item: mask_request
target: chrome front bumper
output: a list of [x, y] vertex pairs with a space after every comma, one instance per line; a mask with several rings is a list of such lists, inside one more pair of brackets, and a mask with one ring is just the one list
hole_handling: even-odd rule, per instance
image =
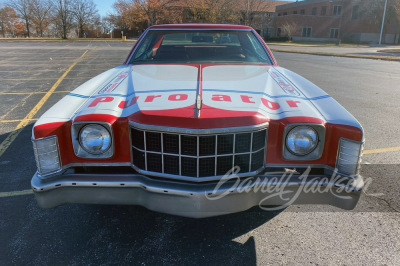
[[[326, 204], [349, 210], [355, 207], [360, 197], [364, 183], [360, 175], [353, 182], [344, 184], [326, 176], [316, 176], [288, 175], [284, 178], [279, 174], [266, 174], [247, 179], [236, 179], [223, 182], [218, 188], [216, 183], [187, 183], [155, 179], [136, 174], [102, 175], [104, 174], [72, 174], [56, 176], [49, 179], [40, 179], [36, 173], [31, 182], [37, 201], [42, 208], [52, 208], [67, 203], [102, 204], [114, 204], [139, 205], [151, 210], [163, 213], [195, 218], [200, 218], [220, 215], [243, 211], [258, 205], [267, 206], [286, 206], [294, 204]], [[235, 182], [240, 182], [241, 186], [234, 186]]]

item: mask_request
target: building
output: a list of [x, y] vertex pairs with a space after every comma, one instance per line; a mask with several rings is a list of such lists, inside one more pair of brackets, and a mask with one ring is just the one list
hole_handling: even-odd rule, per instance
[[[306, 0], [289, 4], [281, 5], [276, 8], [276, 33], [279, 37], [285, 35], [285, 28], [291, 26], [293, 30], [293, 40], [300, 41], [324, 41], [338, 42], [343, 41], [357, 43], [378, 43], [379, 41], [383, 8], [374, 10], [368, 9], [367, 1], [359, 0]], [[383, 42], [390, 44], [399, 44], [400, 27], [398, 14], [392, 13], [392, 19], [388, 19], [385, 28]]]
[[[229, 24], [237, 24], [248, 25], [254, 28], [262, 37], [267, 38], [275, 37], [276, 33], [276, 8], [281, 5], [289, 3], [290, 2], [255, 0], [222, 0], [218, 1], [198, 0], [172, 0], [160, 8], [153, 7], [151, 17], [157, 17], [153, 22], [149, 19], [137, 22], [124, 29], [114, 29], [112, 34], [113, 38], [119, 38], [123, 35], [129, 37], [139, 36], [148, 26], [156, 24], [181, 23], [206, 23]], [[122, 13], [119, 18], [123, 17]]]
[[252, 27], [264, 38], [275, 37], [276, 33], [276, 7], [289, 3], [290, 2], [280, 1], [248, 0], [231, 0], [217, 1], [195, 0], [178, 0], [170, 2], [169, 9], [174, 10], [176, 14], [182, 14], [182, 23], [220, 23], [224, 24], [228, 23], [237, 24], [248, 25]]

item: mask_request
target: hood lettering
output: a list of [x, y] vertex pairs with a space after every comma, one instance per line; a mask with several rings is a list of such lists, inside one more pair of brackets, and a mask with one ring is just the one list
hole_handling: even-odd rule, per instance
[[230, 96], [226, 95], [213, 95], [212, 98], [213, 101], [220, 102], [232, 102], [232, 100]]
[[[246, 95], [240, 95], [240, 98], [235, 98], [236, 102], [231, 100], [233, 99], [227, 95], [212, 95], [212, 100], [221, 104], [238, 104], [238, 99], [243, 104], [256, 104], [257, 101], [261, 101], [262, 105], [271, 111], [277, 111], [281, 109], [282, 102], [278, 103], [267, 99], [262, 97], [255, 99], [254, 97]], [[181, 102], [189, 100], [189, 95], [185, 94], [173, 94], [171, 95], [148, 95], [142, 103], [148, 105], [154, 104], [156, 99], [166, 98], [171, 104], [175, 102]], [[100, 105], [112, 103], [117, 98], [113, 97], [101, 97], [93, 100], [91, 104], [87, 107], [91, 108], [95, 108]], [[130, 98], [129, 100], [121, 100], [118, 106], [121, 109], [127, 109], [137, 104], [140, 98], [139, 96]], [[302, 103], [302, 101], [287, 100], [283, 102], [285, 102], [290, 109], [298, 109]]]
[[100, 103], [109, 103], [114, 101], [114, 97], [100, 97], [102, 98], [98, 98], [93, 101], [89, 106], [89, 108], [93, 108], [97, 107]]
[[187, 101], [188, 99], [188, 95], [184, 94], [175, 94], [170, 96], [169, 96], [168, 100], [172, 102], [183, 101]]
[[121, 109], [126, 109], [133, 106], [137, 104], [137, 102], [139, 99], [139, 97], [134, 97], [134, 99], [133, 97], [131, 101], [128, 105], [128, 101], [123, 101], [117, 106]]

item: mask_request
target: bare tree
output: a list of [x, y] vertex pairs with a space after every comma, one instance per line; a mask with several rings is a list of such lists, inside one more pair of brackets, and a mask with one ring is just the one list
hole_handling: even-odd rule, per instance
[[104, 34], [111, 34], [113, 29], [117, 26], [114, 22], [110, 15], [106, 17], [101, 20], [101, 22], [102, 30]]
[[43, 37], [43, 33], [47, 30], [50, 24], [51, 20], [51, 12], [53, 8], [53, 4], [51, 1], [47, 0], [31, 0], [31, 13], [32, 23], [33, 25], [36, 29], [37, 34], [41, 37]]
[[28, 38], [29, 37], [30, 37], [31, 14], [31, 0], [10, 0], [7, 4], [7, 6], [15, 10], [19, 15], [24, 22], [26, 29]]
[[[364, 21], [370, 25], [374, 25], [380, 27], [382, 20], [383, 12], [385, 4], [385, 0], [365, 0], [361, 2], [362, 18]], [[390, 22], [398, 22], [400, 19], [400, 0], [388, 0], [388, 3], [386, 20]]]
[[295, 32], [298, 31], [299, 27], [298, 24], [293, 21], [291, 22], [287, 22], [281, 26], [282, 32], [282, 33], [287, 35], [289, 39], [289, 42], [292, 42], [292, 39]]
[[241, 3], [244, 4], [245, 8], [241, 8], [246, 12], [242, 12], [244, 17], [243, 20], [245, 25], [251, 26], [254, 24], [255, 20], [255, 14], [259, 12], [263, 4], [265, 5], [266, 4], [259, 0], [242, 0]]
[[98, 17], [99, 17], [97, 9], [95, 3], [91, 0], [76, 0], [72, 2], [71, 8], [71, 12], [75, 23], [76, 23], [78, 32], [78, 37], [81, 38], [84, 36], [85, 31], [89, 26], [93, 26], [99, 21]]
[[68, 38], [68, 34], [71, 29], [73, 25], [73, 18], [71, 12], [71, 6], [70, 1], [66, 0], [53, 0], [55, 14], [54, 12], [54, 20], [57, 30], [57, 31], [61, 38], [66, 39]]
[[[371, 27], [375, 28], [375, 30], [380, 30], [381, 25], [383, 17], [383, 13], [385, 4], [385, 0], [363, 0], [360, 4], [360, 9], [361, 19], [367, 24]], [[386, 11], [385, 25], [387, 26], [392, 25], [397, 29], [397, 33], [400, 33], [400, 0], [388, 0], [387, 13]], [[385, 27], [385, 32], [388, 27]]]

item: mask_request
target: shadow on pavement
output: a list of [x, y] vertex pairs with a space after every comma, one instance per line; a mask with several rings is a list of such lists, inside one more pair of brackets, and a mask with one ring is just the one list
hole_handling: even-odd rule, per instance
[[240, 213], [198, 220], [161, 214], [149, 211], [141, 207], [131, 206], [66, 205], [50, 210], [43, 210], [38, 207], [32, 196], [26, 196], [2, 199], [0, 229], [2, 239], [8, 239], [0, 252], [0, 265], [17, 264], [64, 265], [135, 264], [237, 264], [256, 265], [256, 251], [254, 238], [250, 237], [244, 244], [232, 240], [266, 223], [275, 217], [281, 212], [266, 212], [256, 208]]
[[[0, 238], [4, 241], [0, 251], [0, 265], [35, 265], [130, 264], [238, 264], [255, 265], [257, 257], [254, 238], [250, 237], [243, 243], [235, 242], [234, 239], [247, 233], [268, 222], [283, 211], [267, 212], [256, 208], [240, 213], [204, 219], [192, 219], [156, 213], [137, 206], [75, 205], [67, 205], [49, 210], [40, 209], [32, 195], [0, 198]], [[5, 163], [0, 166], [0, 192], [25, 190], [30, 188], [30, 180], [36, 168], [30, 139], [32, 124], [24, 129], [0, 160]]]

